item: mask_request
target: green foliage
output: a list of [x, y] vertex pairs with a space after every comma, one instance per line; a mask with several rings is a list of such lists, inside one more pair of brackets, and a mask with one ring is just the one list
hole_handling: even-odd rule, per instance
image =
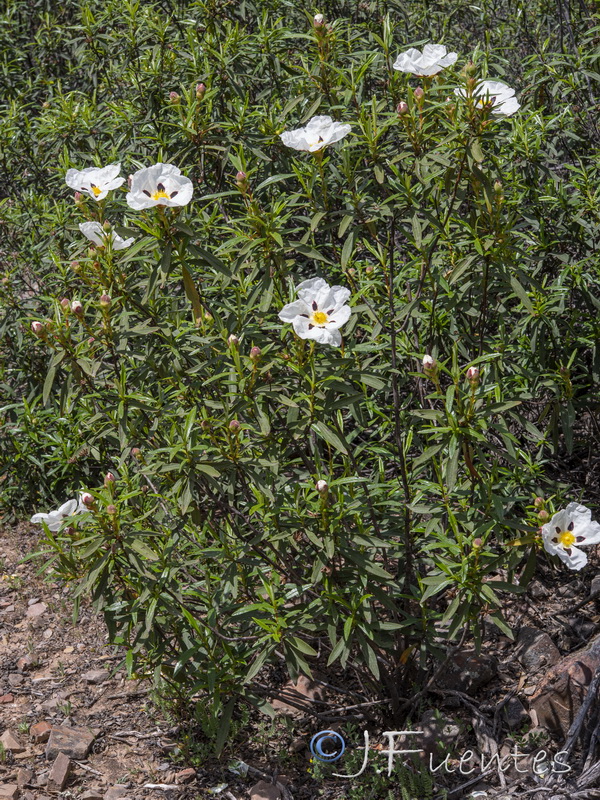
[[[520, 591], [535, 568], [533, 496], [584, 488], [568, 470], [594, 449], [599, 391], [598, 133], [594, 115], [598, 77], [598, 21], [582, 2], [554, 35], [554, 4], [490, 3], [326, 3], [322, 10], [331, 26], [319, 31], [312, 23], [312, 9], [277, 0], [168, 4], [133, 2], [21, 4], [15, 0], [3, 14], [0, 41], [6, 95], [0, 121], [2, 259], [0, 349], [2, 501], [8, 511], [44, 510], [85, 488], [97, 498], [92, 510], [45, 537], [54, 565], [104, 612], [112, 641], [125, 645], [130, 672], [147, 673], [198, 703], [221, 747], [237, 699], [269, 711], [265, 667], [283, 662], [289, 674], [308, 673], [317, 659], [353, 670], [398, 707], [416, 672], [468, 629], [480, 643], [485, 615], [510, 635], [501, 613], [504, 591]], [[194, 201], [183, 210], [130, 211], [120, 189], [98, 204], [88, 198], [74, 205], [63, 179], [67, 169], [122, 161], [124, 174], [159, 161], [174, 163], [194, 182]], [[351, 289], [353, 313], [339, 349], [300, 339], [277, 316], [301, 280], [318, 275]], [[352, 134], [320, 157], [283, 147], [279, 134], [324, 113], [352, 125]], [[416, 79], [391, 68], [397, 52], [430, 39], [460, 51], [459, 63], [433, 78]], [[495, 117], [471, 97], [480, 78], [501, 78], [516, 89], [523, 108], [509, 119]], [[85, 219], [109, 220], [119, 234], [137, 239], [127, 250], [88, 246], [77, 227]], [[83, 302], [83, 315], [62, 307], [62, 297]], [[426, 352], [436, 359], [435, 369], [422, 371]], [[40, 339], [30, 332], [34, 319], [44, 324]], [[507, 580], [489, 582], [501, 570]]]

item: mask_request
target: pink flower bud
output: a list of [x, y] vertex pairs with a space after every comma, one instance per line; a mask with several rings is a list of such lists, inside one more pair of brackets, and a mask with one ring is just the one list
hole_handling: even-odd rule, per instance
[[70, 305], [69, 301], [67, 298], [63, 298], [60, 300], [60, 304], [62, 308], [65, 312], [69, 309]]
[[261, 355], [261, 350], [258, 346], [253, 346], [250, 351], [249, 355], [250, 359], [254, 362], [258, 361]]
[[80, 269], [80, 264], [78, 261], [74, 260], [70, 262], [71, 269], [77, 273]]
[[175, 104], [179, 104], [180, 100], [180, 97], [178, 93], [174, 91], [169, 92], [169, 99], [171, 103]]
[[130, 452], [131, 456], [137, 459], [141, 458], [141, 452], [140, 448], [136, 447], [132, 447]]
[[104, 486], [107, 487], [111, 484], [115, 483], [116, 479], [113, 473], [109, 471], [110, 472], [107, 472], [104, 478]]
[[327, 481], [321, 479], [316, 482], [315, 487], [317, 491], [320, 495], [327, 495], [329, 488]]
[[112, 504], [111, 504], [106, 507], [106, 511], [109, 515], [113, 515], [117, 513], [117, 511], [116, 507]]
[[466, 377], [469, 382], [475, 385], [479, 382], [480, 374], [480, 370], [476, 367], [469, 367], [466, 374]]
[[244, 183], [247, 181], [247, 177], [246, 173], [242, 171], [238, 171], [236, 175], [236, 182], [240, 183]]
[[543, 509], [538, 512], [538, 517], [540, 521], [544, 523], [548, 521], [550, 518], [550, 516], [547, 510]]
[[89, 507], [93, 506], [95, 502], [95, 498], [89, 493], [87, 492], [83, 492], [80, 498], [82, 503], [89, 508]]
[[543, 497], [539, 496], [537, 497], [536, 497], [533, 504], [535, 508], [542, 508], [545, 502]]
[[313, 23], [315, 28], [319, 28], [323, 26], [324, 20], [324, 15], [321, 13], [317, 13], [314, 17]]
[[84, 199], [82, 194], [79, 192], [77, 190], [74, 194], [74, 201], [76, 205], [80, 205], [83, 204]]
[[240, 429], [241, 426], [240, 423], [236, 418], [229, 423], [229, 430], [234, 433], [237, 433]]
[[95, 341], [95, 337], [92, 336], [87, 339], [87, 344], [91, 346]]
[[476, 537], [473, 541], [473, 549], [479, 549], [482, 547], [483, 543], [482, 539], [478, 537]]
[[232, 334], [228, 337], [228, 343], [230, 347], [237, 347], [239, 344], [239, 339], [236, 335]]
[[103, 224], [103, 230], [108, 233], [109, 232], [111, 231], [111, 224], [107, 221], [106, 220]]
[[419, 102], [424, 96], [424, 90], [419, 85], [414, 91], [414, 96]]
[[402, 101], [398, 104], [397, 109], [397, 111], [398, 115], [402, 116], [409, 112], [409, 107], [407, 103], [403, 101]]
[[83, 307], [82, 303], [78, 300], [73, 300], [71, 303], [71, 311], [78, 316], [83, 314]]
[[38, 337], [42, 337], [45, 333], [45, 327], [42, 323], [38, 321], [34, 321], [31, 325], [32, 332]]
[[202, 100], [206, 92], [206, 87], [204, 83], [198, 83], [196, 86], [196, 96], [198, 100]]
[[101, 306], [105, 308], [106, 308], [110, 307], [111, 303], [111, 297], [107, 294], [103, 293], [105, 294], [102, 294], [99, 301]]

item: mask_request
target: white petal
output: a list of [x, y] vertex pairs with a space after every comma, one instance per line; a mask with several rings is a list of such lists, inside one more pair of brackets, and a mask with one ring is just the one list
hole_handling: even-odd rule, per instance
[[135, 192], [131, 191], [126, 194], [126, 201], [129, 207], [135, 210], [141, 210], [153, 207], [156, 203], [152, 199], [141, 192], [137, 191]]
[[498, 106], [493, 106], [492, 113], [496, 115], [506, 116], [510, 116], [516, 112], [520, 108], [520, 104], [515, 97], [509, 98]]
[[334, 296], [336, 309], [342, 306], [347, 302], [350, 297], [351, 293], [349, 289], [345, 287], [341, 287], [336, 285], [332, 287], [332, 291]]
[[78, 224], [80, 231], [91, 241], [98, 246], [104, 246], [105, 243], [103, 234], [104, 232], [102, 227], [99, 222], [95, 221]]
[[578, 571], [582, 569], [587, 563], [588, 559], [586, 553], [573, 546], [569, 548], [570, 554], [561, 548], [557, 552], [556, 554], [570, 569]]
[[130, 237], [125, 240], [113, 231], [112, 236], [113, 234], [112, 246], [114, 250], [120, 250], [125, 249], [129, 247], [134, 243], [135, 239], [134, 237]]
[[304, 339], [311, 338], [311, 332], [308, 327], [310, 321], [306, 318], [301, 316], [297, 316], [293, 319], [292, 323], [294, 330], [299, 337]]
[[304, 151], [309, 151], [310, 146], [306, 139], [305, 130], [303, 129], [297, 129], [292, 131], [284, 131], [280, 136], [283, 144], [294, 149]]
[[77, 500], [73, 499], [68, 501], [59, 508], [56, 513], [62, 517], [71, 515], [76, 512], [77, 504]]
[[310, 307], [313, 301], [323, 289], [329, 290], [329, 286], [323, 278], [313, 278], [301, 282], [296, 288], [296, 292], [299, 298], [305, 302]]
[[327, 344], [331, 346], [341, 346], [341, 334], [337, 329], [333, 329], [329, 327], [314, 327], [309, 333], [309, 337], [322, 344]]
[[305, 302], [301, 300], [297, 300], [288, 304], [282, 308], [278, 315], [281, 320], [289, 323], [293, 322], [296, 317], [302, 315], [308, 315], [309, 310]]
[[569, 523], [573, 522], [575, 531], [580, 528], [586, 528], [591, 521], [592, 515], [590, 509], [576, 502], [570, 502], [567, 506], [563, 513], [565, 514], [569, 521], [563, 530], [567, 529]]
[[352, 311], [349, 305], [344, 305], [335, 310], [331, 317], [327, 327], [333, 329], [339, 328], [346, 323], [349, 319], [351, 315]]
[[577, 526], [575, 526], [574, 533], [579, 536], [585, 536], [585, 541], [577, 543], [580, 545], [588, 545], [595, 544], [600, 542], [600, 524], [595, 521], [589, 523], [585, 529], [578, 531]]
[[51, 515], [44, 513], [36, 513], [31, 517], [30, 521], [31, 523], [40, 524], [49, 520]]

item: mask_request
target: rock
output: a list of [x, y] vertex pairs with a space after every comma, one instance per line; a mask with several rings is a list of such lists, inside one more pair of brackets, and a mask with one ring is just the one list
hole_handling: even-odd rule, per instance
[[61, 699], [54, 697], [46, 701], [41, 704], [41, 709], [45, 711], [50, 712], [55, 711], [61, 703]]
[[36, 618], [42, 615], [46, 612], [47, 608], [46, 604], [42, 602], [36, 603], [28, 607], [26, 614], [27, 618]]
[[56, 758], [53, 764], [49, 774], [47, 787], [48, 791], [60, 792], [64, 790], [68, 779], [71, 768], [71, 759], [61, 751]]
[[497, 673], [497, 662], [495, 658], [483, 653], [477, 654], [473, 651], [461, 651], [450, 660], [445, 670], [437, 681], [439, 687], [460, 691], [470, 694], [474, 694], [483, 686], [491, 681]]
[[120, 800], [120, 798], [125, 798], [127, 794], [127, 788], [123, 785], [115, 785], [108, 788], [108, 789], [103, 796], [104, 800]]
[[23, 672], [29, 669], [33, 666], [34, 661], [31, 655], [27, 655], [18, 659], [16, 664], [18, 672]]
[[98, 789], [89, 789], [81, 795], [81, 800], [103, 800], [104, 794], [102, 790]]
[[[310, 705], [310, 699], [323, 699], [323, 689], [319, 684], [303, 675], [299, 675], [296, 684], [289, 680], [284, 686], [279, 697], [275, 697], [272, 701], [272, 705], [275, 710], [287, 716], [298, 717], [303, 716], [303, 710], [295, 706], [306, 706]], [[287, 702], [288, 699], [293, 700], [294, 706]]]
[[600, 574], [594, 577], [591, 583], [590, 590], [590, 595], [596, 594], [596, 592], [600, 592]]
[[20, 788], [15, 784], [0, 784], [0, 800], [17, 800], [20, 794]]
[[548, 634], [536, 628], [530, 627], [524, 627], [520, 629], [517, 642], [516, 655], [523, 667], [529, 672], [554, 665], [560, 660], [560, 652]]
[[548, 730], [559, 733], [565, 736], [581, 704], [595, 672], [600, 665], [600, 635], [597, 635], [586, 647], [562, 658], [543, 678], [530, 702], [531, 709], [536, 712], [538, 724]]
[[48, 741], [45, 753], [47, 760], [54, 760], [61, 752], [73, 759], [80, 760], [86, 757], [90, 751], [95, 738], [92, 732], [88, 729], [84, 729], [71, 727], [58, 726], [52, 728]]
[[25, 747], [20, 742], [14, 731], [7, 729], [0, 737], [0, 742], [4, 747], [5, 750], [9, 750], [13, 753], [20, 753], [24, 751]]
[[32, 598], [28, 600], [28, 605], [29, 607], [39, 603], [40, 602], [40, 598]]
[[574, 644], [582, 644], [581, 640], [587, 641], [597, 630], [596, 624], [590, 619], [582, 615], [577, 615], [568, 618], [568, 622], [579, 639], [579, 641]]
[[51, 730], [51, 726], [47, 721], [42, 721], [31, 726], [29, 732], [31, 737], [36, 744], [44, 743], [48, 741]]
[[53, 633], [53, 629], [51, 628], [47, 628], [43, 633], [43, 638], [47, 640], [48, 640], [52, 637]]
[[20, 789], [24, 788], [27, 784], [31, 783], [33, 776], [32, 770], [25, 768], [19, 768], [17, 775], [17, 784]]
[[21, 685], [24, 681], [23, 675], [16, 673], [10, 673], [8, 676], [8, 682], [11, 687], [17, 687]]
[[0, 695], [0, 705], [3, 704], [8, 704], [14, 702], [14, 696], [11, 694], [2, 694], [4, 695]]
[[189, 783], [195, 779], [196, 775], [196, 770], [193, 768], [188, 768], [178, 772], [175, 776], [175, 782], [179, 784], [184, 784]]
[[71, 654], [75, 651], [75, 647], [71, 646], [67, 646], [63, 649], [63, 653], [67, 654]]
[[92, 684], [100, 684], [105, 682], [110, 676], [109, 670], [103, 669], [98, 669], [96, 670], [91, 670], [85, 673], [82, 678], [85, 683]]
[[539, 600], [544, 598], [548, 596], [549, 592], [543, 584], [536, 580], [535, 580], [530, 583], [528, 587], [528, 591], [532, 598]]
[[517, 697], [511, 697], [503, 708], [503, 712], [504, 718], [509, 728], [514, 729], [520, 728], [525, 721], [529, 719], [529, 716], [524, 706]]
[[250, 800], [280, 800], [281, 796], [281, 792], [274, 784], [266, 782], [262, 780], [250, 788]]
[[[461, 731], [461, 728], [452, 717], [445, 717], [435, 710], [428, 710], [421, 716], [416, 729], [423, 731], [423, 735], [419, 737], [419, 744], [427, 755], [435, 755], [439, 756], [448, 752], [451, 745], [455, 743]], [[407, 736], [407, 745], [409, 745], [410, 740]]]

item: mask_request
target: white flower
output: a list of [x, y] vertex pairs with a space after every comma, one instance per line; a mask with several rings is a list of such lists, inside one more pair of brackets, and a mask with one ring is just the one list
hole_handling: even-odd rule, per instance
[[193, 192], [192, 180], [181, 174], [180, 169], [171, 164], [158, 163], [150, 167], [141, 169], [132, 175], [130, 189], [126, 196], [127, 203], [133, 210], [140, 210], [160, 205], [173, 207], [185, 205], [190, 202]]
[[574, 545], [586, 546], [600, 542], [600, 523], [591, 520], [591, 510], [573, 501], [563, 510], [556, 513], [548, 523], [542, 526], [541, 530], [545, 551], [556, 555], [573, 570], [580, 570], [585, 566], [588, 560], [586, 554]]
[[287, 146], [297, 150], [315, 152], [344, 138], [351, 130], [351, 126], [335, 121], [329, 116], [316, 116], [311, 119], [305, 127], [289, 131], [284, 131], [280, 136], [283, 143]]
[[[521, 107], [515, 96], [515, 90], [504, 83], [500, 81], [493, 81], [487, 80], [479, 83], [473, 93], [478, 106], [482, 107], [490, 103], [492, 114], [499, 116], [509, 116], [513, 114]], [[456, 88], [454, 91], [457, 96], [466, 97], [466, 92], [464, 88]]]
[[77, 500], [73, 499], [68, 501], [56, 510], [46, 514], [42, 513], [34, 514], [30, 520], [31, 523], [41, 524], [45, 522], [50, 531], [55, 532], [59, 530], [65, 518], [78, 513], [83, 510]]
[[66, 174], [65, 179], [68, 186], [77, 191], [86, 193], [97, 201], [104, 199], [107, 195], [109, 191], [119, 187], [123, 184], [125, 179], [119, 176], [121, 165], [120, 163], [115, 163], [102, 168], [92, 167], [81, 170], [69, 169]]
[[135, 241], [134, 236], [125, 240], [121, 237], [113, 230], [106, 232], [101, 224], [96, 221], [92, 221], [78, 224], [80, 231], [91, 241], [98, 246], [105, 246], [110, 239], [113, 250], [120, 250], [129, 247]]
[[350, 290], [339, 286], [330, 287], [323, 278], [315, 278], [301, 282], [296, 288], [299, 299], [285, 306], [279, 313], [279, 318], [284, 322], [291, 322], [295, 331], [302, 339], [313, 339], [320, 343], [340, 346], [342, 341], [339, 328], [348, 321], [351, 315], [351, 309], [346, 303], [350, 295]]
[[418, 49], [410, 48], [398, 56], [393, 66], [396, 70], [410, 73], [420, 76], [431, 76], [436, 74], [445, 68], [455, 63], [457, 59], [457, 53], [447, 53], [446, 47], [442, 45], [434, 45], [428, 44], [424, 46], [422, 54]]
[[427, 354], [423, 358], [422, 363], [424, 370], [428, 371], [429, 370], [433, 370], [436, 364], [435, 359], [431, 355]]

